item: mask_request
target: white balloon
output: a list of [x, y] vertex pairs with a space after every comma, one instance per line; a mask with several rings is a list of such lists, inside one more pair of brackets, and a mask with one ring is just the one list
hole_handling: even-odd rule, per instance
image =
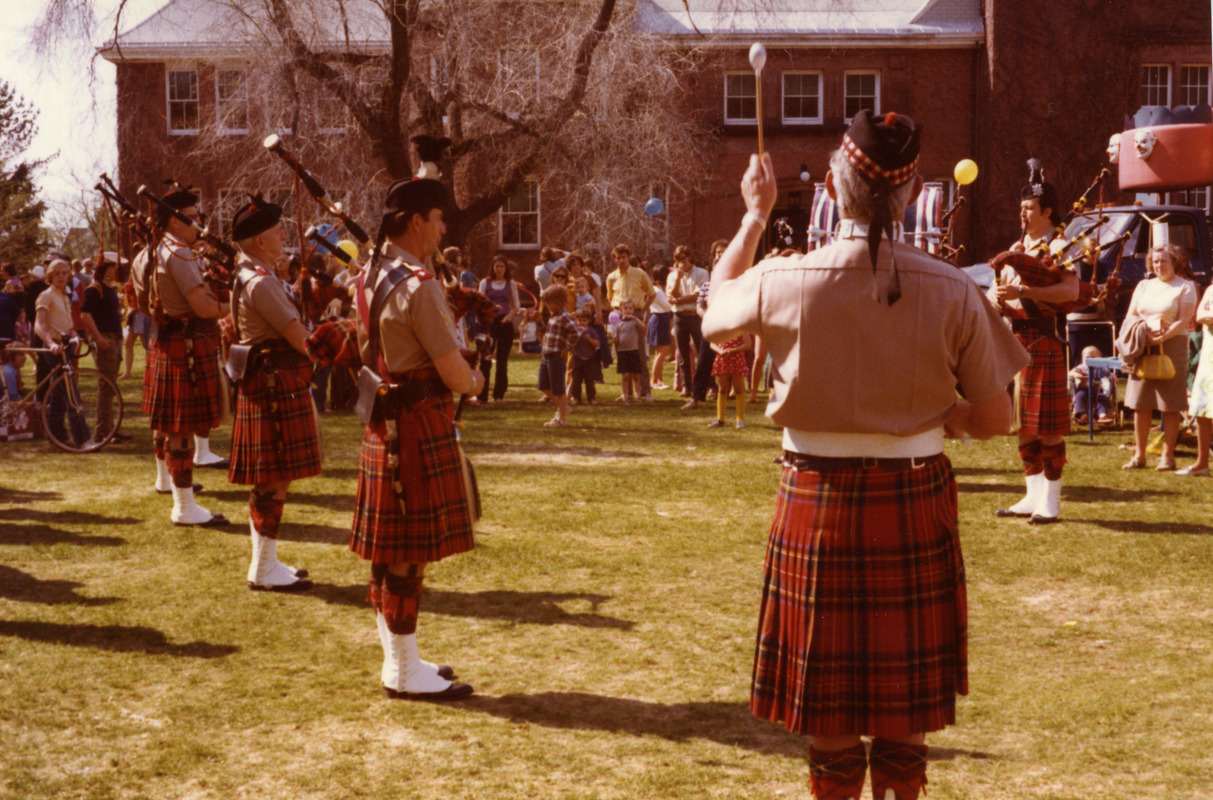
[[753, 68], [757, 72], [761, 72], [767, 60], [767, 54], [764, 46], [760, 43], [756, 42], [751, 47], [749, 51], [749, 60]]

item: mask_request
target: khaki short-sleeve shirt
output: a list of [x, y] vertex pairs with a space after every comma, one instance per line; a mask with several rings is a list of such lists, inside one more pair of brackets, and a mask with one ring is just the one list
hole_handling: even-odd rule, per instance
[[[397, 374], [433, 365], [434, 361], [458, 347], [454, 318], [440, 280], [433, 277], [422, 278], [412, 272], [390, 295], [380, 316], [380, 349], [390, 373]], [[398, 258], [413, 266], [422, 267], [421, 261], [413, 255], [387, 242], [378, 278], [382, 282], [391, 267], [390, 262]], [[364, 363], [370, 365], [369, 342], [365, 325], [360, 325], [358, 333], [360, 350]], [[363, 280], [362, 288], [368, 310], [373, 299], [374, 289]]]
[[249, 345], [282, 338], [286, 328], [293, 320], [305, 325], [301, 312], [281, 279], [274, 274], [271, 265], [241, 253], [237, 265], [249, 271], [259, 268], [269, 274], [254, 274], [245, 281], [238, 303], [233, 304], [238, 314], [237, 321], [241, 344]]
[[157, 288], [161, 305], [169, 317], [180, 317], [193, 314], [192, 308], [186, 298], [191, 291], [199, 286], [203, 286], [209, 294], [213, 295], [203, 280], [203, 266], [200, 258], [189, 247], [166, 236], [159, 249], [156, 268]]
[[874, 285], [887, 286], [891, 262], [889, 245], [881, 243], [878, 275], [874, 278], [865, 239], [839, 242], [804, 256], [764, 260], [741, 276], [718, 287], [703, 321], [704, 335], [717, 344], [744, 332], [761, 336], [772, 358], [775, 386], [766, 415], [785, 428], [828, 433], [881, 433], [907, 437], [942, 427], [950, 415], [958, 392], [976, 405], [994, 399], [1028, 361], [1027, 354], [971, 279], [955, 267], [907, 245], [895, 245], [902, 296], [892, 307], [873, 298]]

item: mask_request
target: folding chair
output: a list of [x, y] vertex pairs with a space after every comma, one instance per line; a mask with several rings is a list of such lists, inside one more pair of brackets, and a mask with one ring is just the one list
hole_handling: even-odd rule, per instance
[[1095, 405], [1099, 387], [1103, 379], [1108, 378], [1110, 386], [1109, 391], [1110, 407], [1113, 425], [1119, 427], [1122, 421], [1118, 395], [1117, 379], [1124, 362], [1118, 357], [1100, 357], [1083, 359], [1088, 371], [1088, 383], [1087, 412], [1089, 441], [1093, 441], [1097, 420]]

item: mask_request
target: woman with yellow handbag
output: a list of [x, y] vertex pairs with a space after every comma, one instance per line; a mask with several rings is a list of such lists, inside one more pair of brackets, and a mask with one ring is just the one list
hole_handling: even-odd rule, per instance
[[1175, 470], [1175, 451], [1181, 415], [1188, 407], [1186, 376], [1188, 333], [1197, 304], [1197, 292], [1186, 252], [1175, 244], [1152, 247], [1147, 264], [1154, 278], [1141, 281], [1135, 289], [1123, 326], [1127, 327], [1139, 321], [1143, 324], [1143, 336], [1146, 347], [1128, 383], [1124, 404], [1134, 410], [1135, 453], [1124, 469], [1143, 468], [1146, 464], [1146, 448], [1154, 410], [1161, 412], [1164, 433], [1163, 452], [1156, 469], [1161, 472]]

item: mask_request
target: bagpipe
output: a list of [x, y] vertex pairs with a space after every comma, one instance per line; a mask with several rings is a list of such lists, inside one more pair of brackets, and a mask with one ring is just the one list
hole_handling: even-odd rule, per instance
[[341, 206], [330, 198], [326, 189], [314, 175], [300, 161], [297, 157], [284, 146], [278, 134], [271, 134], [263, 140], [263, 147], [280, 158], [296, 175], [296, 196], [300, 184], [325, 211], [340, 221], [353, 238], [366, 250], [374, 249], [372, 240], [361, 226], [347, 214]]
[[197, 239], [203, 246], [198, 252], [203, 260], [204, 268], [204, 277], [218, 292], [220, 302], [226, 302], [229, 297], [233, 278], [236, 270], [237, 249], [187, 215], [182, 211], [171, 206], [148, 189], [145, 185], [141, 185], [135, 193], [170, 217], [182, 223], [195, 232]]
[[102, 195], [105, 207], [118, 230], [125, 230], [134, 234], [144, 246], [151, 246], [158, 238], [155, 222], [150, 216], [142, 213], [120, 192], [106, 173], [101, 173], [99, 182], [93, 188]]
[[[1071, 245], [1078, 244], [1079, 252], [1068, 259], [1060, 260], [1050, 255], [1038, 256], [1022, 251], [1010, 250], [999, 254], [989, 263], [995, 272], [996, 280], [1001, 281], [1002, 268], [1009, 267], [1016, 273], [1024, 286], [1035, 287], [1045, 287], [1058, 284], [1064, 279], [1072, 266], [1083, 261], [1094, 263], [1101, 252], [1118, 246], [1127, 240], [1132, 233], [1127, 232], [1105, 242], [1092, 241], [1087, 234], [1089, 230], [1070, 241], [1061, 252], [1065, 252]], [[1088, 307], [1096, 300], [1097, 288], [1093, 274], [1091, 282], [1079, 281], [1079, 295], [1075, 300], [1061, 303], [1049, 303], [1034, 301], [1060, 313], [1067, 313]], [[1106, 283], [1101, 296], [1114, 295], [1119, 283], [1116, 273], [1119, 269], [1120, 259], [1118, 254], [1117, 266]], [[1094, 228], [1103, 223], [1097, 222]]]

